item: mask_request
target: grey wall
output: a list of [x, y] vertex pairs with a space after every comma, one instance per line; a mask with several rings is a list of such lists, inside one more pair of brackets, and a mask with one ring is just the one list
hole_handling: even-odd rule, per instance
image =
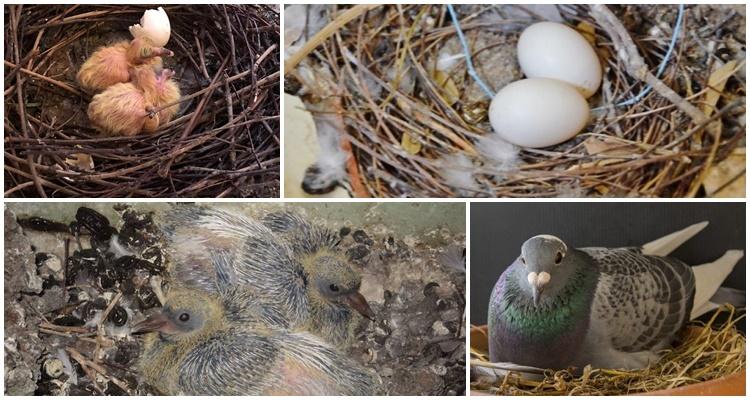
[[[675, 251], [672, 255], [692, 265], [709, 262], [719, 257], [728, 249], [745, 249], [745, 203], [664, 203], [471, 203], [470, 246], [471, 324], [485, 324], [489, 296], [496, 281], [505, 268], [517, 257], [522, 243], [527, 239], [538, 234], [551, 234], [559, 237], [572, 247], [600, 246], [611, 247], [638, 246], [697, 222], [706, 220], [710, 223], [703, 231]], [[745, 289], [745, 258], [742, 258], [724, 285]]]

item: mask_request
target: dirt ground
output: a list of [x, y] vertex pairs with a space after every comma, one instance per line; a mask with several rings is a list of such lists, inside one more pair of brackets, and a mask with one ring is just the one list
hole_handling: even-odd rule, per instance
[[[43, 214], [44, 206], [30, 206], [35, 214], [24, 213], [22, 208], [5, 209], [5, 394], [12, 395], [138, 395], [157, 394], [139, 381], [135, 366], [140, 350], [140, 339], [130, 335], [130, 326], [160, 305], [149, 284], [150, 277], [162, 277], [168, 287], [169, 277], [165, 275], [166, 253], [153, 211], [125, 205], [100, 205], [95, 207], [100, 213], [78, 208], [76, 217], [62, 215], [54, 204]], [[376, 321], [364, 321], [359, 328], [358, 339], [349, 351], [351, 356], [378, 373], [390, 394], [455, 395], [465, 393], [465, 299], [464, 234], [439, 225], [415, 235], [383, 222], [385, 217], [368, 212], [364, 217], [327, 223], [342, 236], [340, 247], [363, 277], [362, 291], [376, 315]], [[77, 239], [68, 224], [75, 219], [81, 227]]]

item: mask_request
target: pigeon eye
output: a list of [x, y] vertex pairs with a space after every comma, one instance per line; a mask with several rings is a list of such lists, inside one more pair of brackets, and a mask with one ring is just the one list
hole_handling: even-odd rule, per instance
[[523, 264], [525, 265], [526, 263], [525, 258], [521, 257], [520, 259]]
[[561, 252], [557, 252], [555, 259], [555, 264], [560, 264], [561, 260], [562, 262], [563, 254]]
[[191, 316], [187, 313], [181, 313], [178, 318], [181, 322], [185, 322], [189, 321], [190, 317]]
[[338, 286], [334, 284], [330, 284], [329, 287], [329, 289], [333, 292], [337, 292], [339, 291], [339, 287]]

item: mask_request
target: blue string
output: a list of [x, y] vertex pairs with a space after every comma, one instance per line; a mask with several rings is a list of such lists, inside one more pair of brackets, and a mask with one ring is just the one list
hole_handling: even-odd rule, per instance
[[463, 49], [469, 75], [473, 78], [488, 97], [493, 98], [494, 94], [490, 88], [482, 81], [475, 69], [472, 62], [470, 50], [463, 33], [455, 11], [451, 4], [447, 4], [447, 7], [452, 19], [455, 28]]
[[[659, 67], [655, 76], [659, 78], [666, 68], [667, 64], [676, 45], [677, 39], [681, 30], [684, 12], [684, 5], [680, 4], [679, 6], [677, 19], [674, 26], [673, 33], [669, 47]], [[647, 85], [639, 94], [632, 98], [614, 105], [616, 107], [631, 105], [639, 101], [652, 90], [651, 85]], [[592, 109], [595, 111], [606, 109], [606, 105]]]

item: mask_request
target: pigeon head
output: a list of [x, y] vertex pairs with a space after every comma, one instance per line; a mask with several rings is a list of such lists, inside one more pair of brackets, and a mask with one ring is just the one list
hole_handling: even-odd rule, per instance
[[170, 290], [164, 305], [159, 311], [133, 327], [133, 333], [141, 333], [158, 332], [162, 339], [173, 341], [188, 339], [204, 335], [222, 324], [223, 318], [223, 309], [218, 299], [200, 291], [177, 288]]
[[374, 314], [367, 301], [359, 291], [362, 277], [353, 270], [349, 264], [338, 255], [326, 251], [322, 251], [308, 258], [305, 269], [310, 273], [310, 277], [319, 298], [327, 302], [352, 308], [368, 319], [374, 319]]
[[519, 261], [523, 267], [521, 271], [521, 286], [530, 292], [537, 307], [545, 297], [553, 297], [564, 285], [568, 277], [574, 270], [574, 265], [568, 258], [568, 246], [560, 239], [551, 235], [538, 235], [529, 239], [522, 245], [521, 254]]

